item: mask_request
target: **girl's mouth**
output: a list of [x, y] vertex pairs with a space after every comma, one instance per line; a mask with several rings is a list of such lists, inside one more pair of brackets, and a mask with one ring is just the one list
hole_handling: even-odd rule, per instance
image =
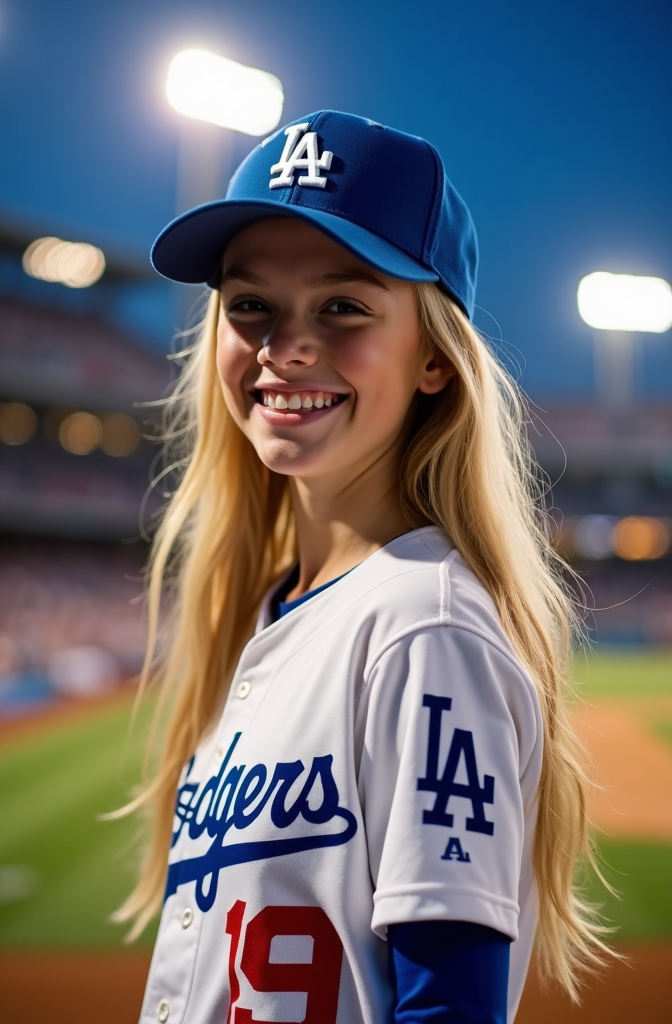
[[268, 389], [257, 389], [253, 393], [256, 402], [271, 410], [281, 413], [298, 413], [303, 414], [316, 410], [328, 409], [346, 400], [348, 396], [324, 390], [310, 390], [287, 393]]

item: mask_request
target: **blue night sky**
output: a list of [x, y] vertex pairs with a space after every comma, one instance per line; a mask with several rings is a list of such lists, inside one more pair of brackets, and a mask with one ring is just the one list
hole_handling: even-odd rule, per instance
[[[477, 325], [504, 342], [503, 350], [523, 368], [522, 383], [535, 397], [591, 393], [591, 331], [580, 322], [575, 301], [577, 280], [595, 268], [672, 277], [672, 145], [669, 41], [672, 36], [672, 5], [666, 0], [510, 0], [345, 0], [308, 4], [303, 0], [114, 0], [0, 0], [0, 213], [34, 224], [39, 233], [57, 233], [118, 248], [144, 259], [156, 234], [174, 214], [179, 116], [164, 99], [167, 66], [176, 50], [195, 45], [274, 72], [286, 88], [283, 122], [320, 107], [349, 110], [428, 138], [440, 150], [452, 179], [472, 210], [479, 234], [481, 254]], [[117, 313], [167, 349], [172, 325], [169, 290], [153, 284], [122, 298]], [[672, 394], [672, 333], [644, 336], [640, 348], [641, 387], [650, 395]], [[256, 143], [249, 136], [235, 137], [236, 161]]]

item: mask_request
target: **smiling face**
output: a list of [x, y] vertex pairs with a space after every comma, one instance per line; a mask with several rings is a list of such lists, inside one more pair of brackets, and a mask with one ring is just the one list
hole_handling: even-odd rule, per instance
[[419, 318], [413, 285], [375, 271], [322, 233], [297, 219], [278, 218], [258, 222], [240, 232], [227, 247], [224, 263], [218, 331], [217, 364], [227, 408], [266, 466], [279, 473], [305, 479], [331, 475], [353, 479], [383, 460], [396, 467], [407, 418], [416, 392], [434, 393], [444, 387], [452, 369], [421, 352]]

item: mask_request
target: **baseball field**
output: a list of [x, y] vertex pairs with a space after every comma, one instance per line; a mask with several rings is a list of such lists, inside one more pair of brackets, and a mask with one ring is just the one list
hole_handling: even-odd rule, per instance
[[[129, 821], [101, 822], [99, 815], [121, 805], [140, 772], [141, 744], [150, 709], [143, 709], [129, 733], [130, 691], [97, 703], [75, 703], [36, 715], [28, 721], [0, 723], [0, 1024], [30, 1024], [34, 1021], [130, 1024], [136, 1020], [153, 937], [150, 932], [131, 948], [123, 945], [123, 930], [109, 922], [109, 915], [130, 887], [136, 855], [135, 824]], [[530, 982], [518, 1019], [521, 1024], [619, 1023], [637, 1018], [655, 1024], [667, 1021], [672, 999], [672, 654], [594, 654], [576, 661], [576, 675], [581, 697], [574, 714], [592, 757], [597, 784], [590, 799], [605, 874], [619, 895], [609, 895], [594, 878], [587, 883], [591, 900], [601, 903], [614, 931], [613, 942], [631, 958], [588, 985], [583, 1009], [575, 1010], [557, 993]]]

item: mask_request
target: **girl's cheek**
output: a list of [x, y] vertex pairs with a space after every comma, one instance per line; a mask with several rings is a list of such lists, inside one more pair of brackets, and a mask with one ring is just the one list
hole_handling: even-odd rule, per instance
[[227, 324], [225, 328], [218, 331], [218, 338], [216, 362], [218, 372], [224, 388], [234, 388], [240, 385], [246, 373], [254, 362], [254, 350]]
[[391, 406], [400, 401], [409, 401], [414, 388], [408, 386], [417, 374], [419, 344], [415, 336], [401, 338], [392, 331], [370, 334], [360, 339], [347, 339], [344, 344], [332, 347], [332, 367], [363, 397], [365, 393], [372, 399], [379, 399], [382, 395]]
[[377, 338], [365, 335], [359, 337], [354, 334], [346, 338], [339, 338], [329, 349], [328, 360], [335, 371], [356, 388], [386, 372], [389, 366], [389, 348]]

